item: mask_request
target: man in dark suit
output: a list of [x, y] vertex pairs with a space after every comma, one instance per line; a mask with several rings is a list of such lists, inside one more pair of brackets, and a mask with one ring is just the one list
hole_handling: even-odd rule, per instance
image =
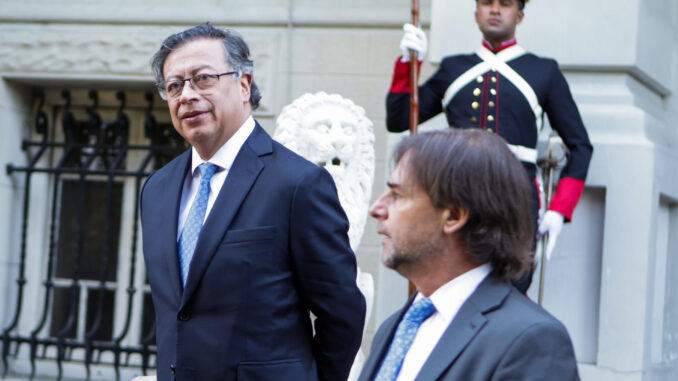
[[[217, 29], [207, 23], [168, 37], [153, 58], [153, 68], [161, 95], [167, 100], [174, 127], [193, 147], [149, 177], [143, 188], [140, 201], [145, 260], [156, 314], [157, 332], [157, 372], [159, 380], [345, 380], [360, 344], [365, 314], [365, 301], [356, 285], [356, 262], [347, 238], [348, 222], [338, 200], [334, 183], [327, 172], [274, 142], [250, 115], [259, 103], [260, 95], [252, 78], [253, 66], [246, 43], [233, 31]], [[317, 318], [312, 324], [310, 312]]]
[[477, 381], [492, 380], [575, 380], [579, 378], [572, 345], [565, 327], [556, 319], [516, 290], [508, 281], [522, 273], [530, 261], [533, 227], [530, 207], [531, 191], [524, 169], [499, 136], [484, 131], [453, 129], [406, 138], [395, 150], [394, 159], [397, 164], [388, 181], [388, 190], [375, 201], [370, 210], [371, 215], [378, 220], [378, 233], [384, 235], [381, 261], [410, 280], [419, 289], [404, 308], [387, 319], [376, 333], [370, 354], [359, 380], [399, 381], [410, 380], [424, 381], [441, 380]]

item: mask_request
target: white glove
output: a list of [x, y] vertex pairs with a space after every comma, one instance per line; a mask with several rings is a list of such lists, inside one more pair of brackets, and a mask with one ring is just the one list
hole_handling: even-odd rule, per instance
[[543, 236], [547, 231], [549, 235], [546, 252], [546, 260], [550, 260], [551, 255], [554, 248], [558, 236], [562, 228], [564, 221], [564, 216], [557, 212], [551, 210], [547, 210], [544, 214], [541, 220], [538, 228], [539, 236]]
[[402, 55], [401, 62], [410, 62], [410, 50], [416, 51], [418, 55], [418, 60], [423, 62], [427, 49], [427, 40], [426, 35], [423, 30], [409, 23], [403, 25], [404, 34], [400, 44], [400, 48]]

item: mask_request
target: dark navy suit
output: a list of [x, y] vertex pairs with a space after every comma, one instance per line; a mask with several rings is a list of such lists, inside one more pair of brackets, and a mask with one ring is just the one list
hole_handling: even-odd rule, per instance
[[[345, 380], [360, 344], [365, 314], [365, 300], [356, 285], [356, 262], [347, 238], [348, 222], [338, 200], [333, 180], [327, 172], [278, 144], [258, 124], [238, 154], [200, 234], [185, 286], [182, 290], [177, 253], [177, 223], [183, 182], [191, 163], [190, 149], [148, 178], [141, 195], [144, 254], [156, 313], [158, 354], [157, 365], [158, 380]], [[309, 312], [316, 316], [314, 334]]]

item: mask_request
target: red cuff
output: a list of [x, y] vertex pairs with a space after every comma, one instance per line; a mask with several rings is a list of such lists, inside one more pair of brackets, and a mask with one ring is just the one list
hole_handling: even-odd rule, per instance
[[[389, 92], [394, 93], [410, 93], [411, 89], [410, 82], [410, 62], [402, 62], [399, 56], [394, 67], [392, 82]], [[422, 62], [418, 60], [418, 74], [421, 68]]]
[[574, 210], [584, 190], [584, 181], [578, 179], [566, 177], [567, 178], [561, 178], [558, 184], [557, 189], [548, 209], [561, 213], [565, 218], [566, 222], [572, 221], [571, 220]]

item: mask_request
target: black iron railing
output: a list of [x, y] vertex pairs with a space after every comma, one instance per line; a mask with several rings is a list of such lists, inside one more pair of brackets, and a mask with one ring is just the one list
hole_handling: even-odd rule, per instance
[[[157, 123], [153, 115], [153, 95], [146, 94], [147, 106], [143, 130], [149, 144], [130, 144], [130, 121], [125, 112], [126, 93], [117, 92], [119, 104], [115, 120], [104, 121], [97, 112], [98, 93], [90, 90], [91, 105], [86, 108], [87, 120], [78, 120], [71, 111], [71, 93], [63, 90], [61, 112], [62, 134], [56, 134], [44, 109], [44, 95], [39, 93], [32, 136], [37, 138], [23, 141], [22, 146], [28, 157], [26, 166], [6, 165], [7, 174], [15, 176], [24, 175], [23, 202], [15, 305], [8, 325], [0, 328], [5, 376], [9, 368], [9, 358], [17, 356], [23, 346], [27, 346], [31, 368], [31, 378], [36, 376], [36, 360], [54, 360], [58, 369], [57, 378], [63, 378], [63, 363], [73, 361], [73, 350], [84, 351], [84, 358], [78, 358], [84, 365], [89, 380], [92, 364], [107, 364], [114, 367], [118, 379], [121, 367], [130, 366], [129, 356], [140, 355], [143, 374], [155, 364], [155, 326], [149, 323], [139, 340], [128, 340], [132, 318], [145, 303], [134, 303], [137, 258], [140, 254], [137, 245], [139, 230], [139, 209], [136, 200], [132, 220], [120, 221], [119, 187], [124, 180], [133, 178], [135, 201], [143, 182], [153, 169], [159, 168], [185, 149], [185, 144], [169, 123]], [[41, 279], [26, 279], [28, 228], [33, 222], [29, 220], [31, 182], [37, 176], [49, 176], [52, 189], [48, 224], [49, 228], [45, 255], [46, 267]], [[81, 307], [79, 293], [85, 282], [83, 278], [83, 260], [91, 261], [85, 254], [86, 235], [88, 229], [102, 229], [100, 242], [96, 243], [97, 280], [93, 283], [90, 275], [88, 290], [95, 297], [87, 312], [87, 327], [83, 335], [74, 335]], [[119, 276], [114, 268], [119, 255], [128, 255], [126, 274], [128, 281], [125, 301], [116, 301], [114, 308], [123, 309], [125, 318], [117, 332], [107, 333], [104, 322], [112, 283], [116, 283]], [[103, 214], [103, 226], [88, 226], [86, 198], [92, 179], [105, 184], [103, 195], [99, 194], [97, 200], [106, 200], [95, 213]], [[65, 223], [63, 206], [59, 201], [66, 181], [70, 183], [69, 192], [78, 192], [69, 215], [75, 218], [67, 223], [73, 226], [70, 247], [58, 242], [63, 230], [57, 225]], [[24, 292], [31, 285], [43, 288], [44, 300], [27, 309]], [[120, 224], [131, 224], [130, 250], [118, 250], [118, 233]], [[63, 319], [52, 319], [57, 286], [60, 292], [59, 302], [69, 299], [67, 311], [62, 311]], [[37, 309], [37, 324], [28, 332], [19, 333], [18, 327], [21, 320], [36, 321], [34, 316], [22, 316]], [[138, 150], [140, 158], [132, 170], [128, 153]], [[58, 252], [71, 249], [66, 256]], [[122, 342], [137, 341], [133, 346]], [[113, 356], [101, 356], [108, 351]]]

